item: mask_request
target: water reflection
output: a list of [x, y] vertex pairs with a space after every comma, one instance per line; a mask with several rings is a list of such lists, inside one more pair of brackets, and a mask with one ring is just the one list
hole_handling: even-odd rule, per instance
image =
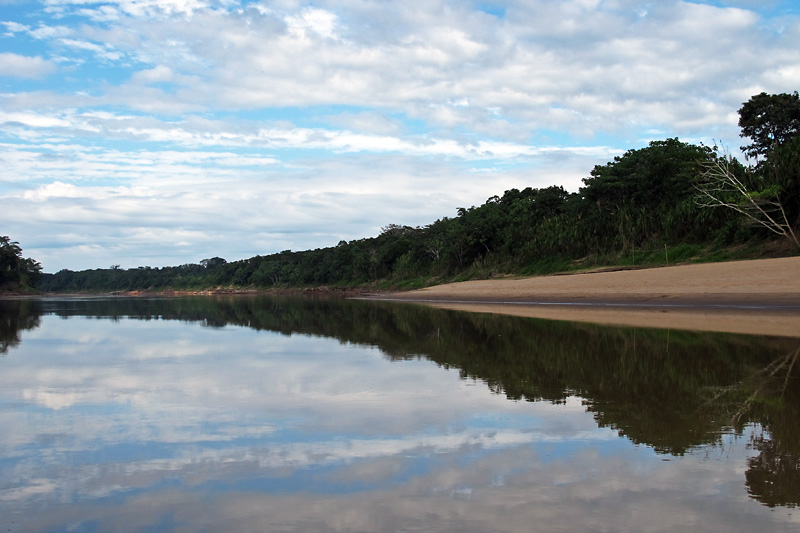
[[40, 321], [41, 311], [37, 309], [34, 301], [25, 299], [15, 300], [4, 300], [0, 299], [0, 355], [7, 353], [9, 348], [17, 346], [21, 341], [20, 335], [23, 330], [30, 330], [40, 326]]
[[217, 298], [0, 301], [5, 358], [0, 359], [0, 393], [3, 427], [14, 429], [0, 438], [0, 524], [7, 528], [174, 529], [344, 530], [529, 530], [533, 522], [545, 530], [592, 529], [709, 529], [790, 526], [793, 515], [759, 514], [737, 495], [773, 508], [790, 508], [800, 502], [797, 342], [785, 339], [615, 328], [473, 314], [378, 302], [230, 297]]

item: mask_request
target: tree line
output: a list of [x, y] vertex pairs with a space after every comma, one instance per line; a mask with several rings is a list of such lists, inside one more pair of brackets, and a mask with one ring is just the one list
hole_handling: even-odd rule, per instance
[[744, 165], [718, 147], [685, 143], [676, 138], [654, 141], [642, 149], [632, 149], [603, 165], [595, 166], [576, 193], [557, 186], [508, 190], [476, 207], [458, 208], [454, 217], [445, 217], [423, 227], [389, 224], [379, 235], [314, 250], [284, 252], [230, 262], [218, 257], [175, 267], [121, 269], [117, 267], [76, 272], [67, 270], [41, 276], [36, 287], [45, 291], [107, 291], [185, 289], [220, 287], [278, 288], [283, 287], [387, 285], [398, 288], [416, 287], [441, 281], [486, 277], [501, 273], [524, 274], [548, 273], [583, 266], [611, 264], [654, 264], [684, 261], [705, 253], [707, 259], [723, 259], [736, 246], [746, 254], [776, 235], [786, 238], [787, 245], [800, 247], [796, 237], [800, 216], [800, 98], [795, 94], [755, 95], [739, 109], [741, 134], [752, 142], [741, 148], [748, 158]]

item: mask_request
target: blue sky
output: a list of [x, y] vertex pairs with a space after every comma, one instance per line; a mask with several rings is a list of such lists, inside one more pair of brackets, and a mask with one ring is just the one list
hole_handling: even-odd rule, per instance
[[800, 17], [796, 1], [681, 1], [593, 0], [481, 2], [364, 0], [263, 2], [188, 0], [48, 0], [41, 2], [0, 1], [0, 233], [16, 241], [47, 270], [179, 265], [218, 255], [233, 260], [277, 252], [331, 246], [341, 241], [373, 236], [388, 224], [424, 225], [514, 187], [561, 185], [574, 192], [593, 167], [652, 140], [677, 137], [690, 142], [722, 142], [735, 151], [740, 144], [736, 110], [753, 94], [789, 92], [800, 89]]

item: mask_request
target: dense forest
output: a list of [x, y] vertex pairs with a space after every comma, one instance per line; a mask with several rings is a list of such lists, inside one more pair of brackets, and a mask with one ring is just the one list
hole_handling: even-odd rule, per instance
[[800, 221], [800, 99], [797, 92], [771, 95], [762, 93], [745, 102], [739, 112], [742, 136], [752, 142], [742, 148], [748, 159], [744, 165], [719, 148], [681, 142], [677, 137], [650, 143], [647, 147], [630, 150], [604, 165], [595, 166], [576, 193], [557, 186], [508, 190], [476, 207], [458, 208], [455, 216], [443, 218], [421, 228], [389, 224], [380, 235], [309, 251], [288, 251], [231, 262], [218, 257], [175, 267], [121, 269], [117, 267], [76, 272], [68, 270], [42, 275], [35, 286], [44, 291], [106, 291], [196, 289], [220, 287], [252, 288], [379, 285], [400, 288], [421, 286], [442, 281], [486, 277], [502, 274], [537, 274], [598, 265], [663, 264], [697, 259], [710, 260], [754, 256], [763, 252], [765, 242], [785, 243], [775, 247], [783, 253], [800, 252], [797, 236]]

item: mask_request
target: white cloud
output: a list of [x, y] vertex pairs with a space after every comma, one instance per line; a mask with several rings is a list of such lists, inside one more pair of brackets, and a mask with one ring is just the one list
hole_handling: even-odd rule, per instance
[[30, 31], [30, 35], [36, 39], [42, 40], [65, 37], [73, 33], [68, 27], [62, 26], [53, 26], [42, 24], [40, 24], [37, 28]]
[[27, 32], [30, 28], [27, 26], [16, 22], [10, 21], [5, 21], [1, 23], [6, 27], [7, 31], [6, 36], [13, 36], [14, 33]]
[[387, 115], [368, 111], [352, 113], [347, 112], [326, 117], [326, 121], [334, 125], [341, 126], [347, 129], [371, 134], [382, 135], [395, 135], [401, 133], [404, 128], [402, 121], [393, 119]]
[[[783, 14], [779, 19], [753, 4], [731, 1], [726, 8], [700, 2], [625, 0], [510, 1], [497, 3], [497, 17], [460, 2], [315, 2], [313, 6], [290, 0], [266, 3], [185, 0], [113, 1], [49, 0], [47, 13], [29, 7], [31, 17], [4, 17], [5, 36], [31, 52], [0, 54], [0, 73], [12, 77], [1, 95], [4, 151], [0, 157], [12, 163], [4, 180], [24, 189], [0, 189], [3, 198], [42, 193], [40, 188], [59, 182], [73, 186], [145, 187], [161, 200], [139, 210], [154, 218], [173, 219], [151, 208], [168, 209], [169, 199], [184, 198], [194, 187], [213, 197], [234, 199], [231, 187], [242, 187], [240, 195], [255, 198], [314, 198], [342, 235], [363, 236], [388, 223], [427, 222], [515, 186], [563, 184], [574, 190], [593, 165], [658, 136], [739, 142], [736, 111], [753, 93], [795, 91], [800, 83], [800, 59], [796, 50], [799, 20]], [[293, 237], [287, 229], [279, 244], [285, 248], [328, 245], [332, 231], [309, 232], [307, 222], [322, 218], [302, 215], [301, 202], [284, 215], [300, 217]], [[366, 183], [375, 208], [357, 224], [358, 187]], [[398, 162], [425, 180], [379, 167]], [[165, 160], [168, 152], [194, 153], [194, 161]], [[212, 205], [205, 206], [215, 219], [228, 219]], [[314, 193], [299, 189], [299, 182], [315, 182]], [[53, 149], [57, 145], [86, 147], [75, 151]], [[14, 227], [38, 243], [37, 233]], [[49, 225], [49, 241], [61, 230]], [[418, 188], [396, 188], [396, 180]], [[62, 80], [52, 79], [58, 63]]]
[[321, 9], [311, 8], [306, 8], [296, 15], [285, 16], [285, 21], [291, 34], [296, 37], [303, 39], [308, 37], [308, 33], [312, 32], [322, 37], [329, 38], [333, 38], [337, 23], [337, 16], [333, 13]]
[[106, 46], [82, 40], [63, 38], [58, 41], [65, 46], [94, 53], [99, 58], [110, 61], [116, 61], [124, 57], [121, 53], [111, 50]]
[[[65, 13], [67, 9], [76, 6], [96, 6], [96, 11], [103, 13], [109, 13], [111, 8], [116, 7], [116, 9], [130, 16], [137, 17], [180, 14], [189, 15], [197, 10], [209, 7], [212, 3], [200, 0], [114, 0], [110, 1], [88, 0], [47, 0], [46, 3], [52, 12], [59, 13]], [[77, 12], [94, 14], [92, 8], [82, 8]], [[108, 20], [104, 16], [99, 20]]]
[[40, 78], [54, 72], [56, 68], [53, 63], [39, 56], [30, 57], [13, 53], [0, 53], [0, 76], [6, 76], [24, 78]]
[[[17, 123], [31, 128], [31, 135], [49, 136], [51, 128], [76, 134], [92, 132], [108, 139], [133, 139], [146, 142], [164, 143], [193, 148], [226, 147], [244, 147], [315, 150], [337, 153], [398, 153], [422, 157], [429, 156], [455, 157], [461, 159], [509, 159], [534, 157], [554, 148], [509, 142], [430, 137], [426, 135], [413, 135], [397, 136], [318, 128], [301, 128], [288, 124], [259, 127], [257, 123], [242, 121], [232, 123], [189, 118], [185, 120], [168, 122], [135, 115], [117, 115], [105, 112], [75, 113], [71, 111], [63, 114], [0, 113], [0, 123]], [[600, 156], [608, 153], [608, 148], [603, 146], [585, 147], [575, 146], [558, 149], [563, 152], [592, 152]], [[167, 75], [165, 70], [154, 69], [156, 74], [148, 71], [142, 77]], [[351, 118], [343, 120], [357, 126], [362, 122]], [[374, 115], [366, 115], [370, 120], [374, 120]], [[364, 114], [357, 117], [363, 120]], [[373, 125], [367, 129], [376, 129]]]
[[0, 111], [0, 122], [5, 123], [16, 123], [36, 129], [41, 128], [67, 127], [71, 125], [71, 122], [62, 118], [56, 116], [31, 112], [4, 112]]

